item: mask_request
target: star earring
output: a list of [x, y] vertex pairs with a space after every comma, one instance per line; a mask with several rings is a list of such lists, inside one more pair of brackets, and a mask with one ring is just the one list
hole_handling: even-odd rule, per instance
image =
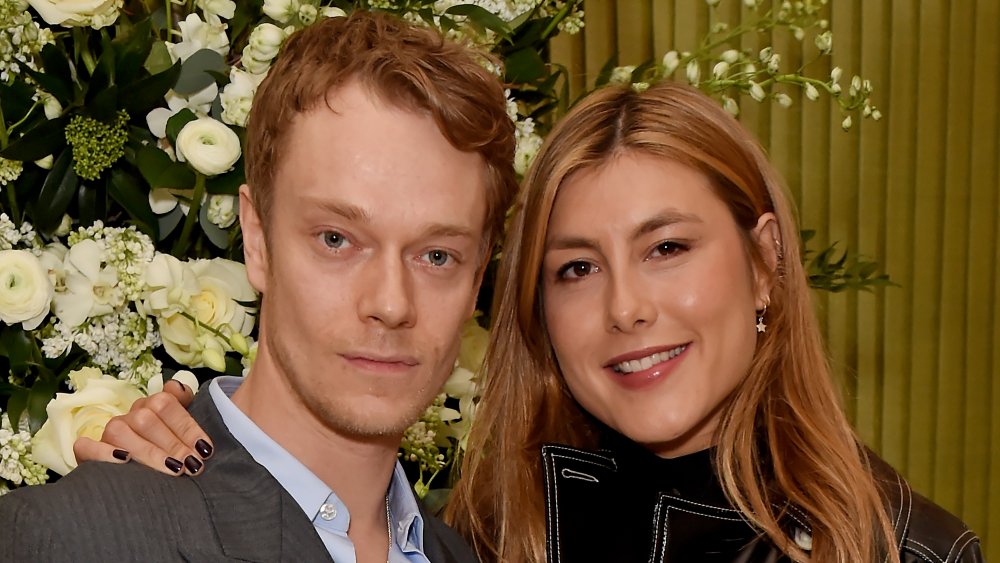
[[767, 326], [764, 321], [768, 305], [770, 301], [769, 297], [765, 297], [765, 304], [763, 309], [757, 312], [757, 318], [756, 329], [757, 333], [762, 333], [766, 332]]

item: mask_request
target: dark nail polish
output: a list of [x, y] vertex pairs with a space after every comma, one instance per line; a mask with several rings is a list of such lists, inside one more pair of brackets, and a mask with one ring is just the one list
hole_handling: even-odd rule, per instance
[[178, 460], [172, 457], [167, 457], [165, 461], [165, 465], [171, 472], [175, 473], [179, 473], [183, 467], [183, 464]]
[[208, 458], [212, 454], [213, 450], [212, 446], [203, 439], [199, 439], [195, 444], [195, 448], [199, 455], [204, 459]]
[[203, 466], [203, 463], [193, 456], [189, 456], [185, 459], [184, 464], [190, 474], [196, 474], [200, 471]]
[[127, 461], [129, 457], [129, 453], [125, 450], [121, 449], [115, 449], [113, 452], [113, 457], [121, 461]]

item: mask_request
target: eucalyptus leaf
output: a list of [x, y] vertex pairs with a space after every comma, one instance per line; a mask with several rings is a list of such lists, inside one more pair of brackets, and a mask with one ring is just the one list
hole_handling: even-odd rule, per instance
[[208, 71], [214, 71], [228, 74], [229, 68], [221, 54], [209, 49], [203, 49], [194, 53], [183, 62], [180, 75], [173, 89], [177, 93], [185, 96], [193, 94], [203, 89], [216, 80]]
[[208, 207], [207, 203], [200, 206], [199, 215], [199, 224], [209, 241], [218, 248], [224, 249], [229, 246], [229, 232], [219, 227], [210, 221], [208, 217]]
[[159, 235], [158, 240], [161, 241], [165, 240], [181, 222], [185, 216], [179, 205], [166, 214], [158, 216], [158, 229]]

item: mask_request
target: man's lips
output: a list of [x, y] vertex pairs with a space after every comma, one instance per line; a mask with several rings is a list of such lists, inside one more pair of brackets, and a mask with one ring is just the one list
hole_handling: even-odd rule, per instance
[[340, 355], [350, 364], [360, 368], [372, 371], [393, 372], [406, 371], [420, 364], [415, 357], [407, 355], [390, 355], [360, 352], [354, 352], [352, 353], [344, 353]]

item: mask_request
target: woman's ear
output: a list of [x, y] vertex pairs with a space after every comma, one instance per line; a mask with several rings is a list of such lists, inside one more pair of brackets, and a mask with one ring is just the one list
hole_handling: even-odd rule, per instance
[[760, 264], [756, 263], [752, 264], [754, 277], [756, 302], [756, 309], [762, 309], [770, 300], [769, 296], [778, 275], [778, 270], [782, 254], [782, 238], [776, 217], [771, 211], [760, 215], [757, 223], [752, 232], [753, 238], [763, 260], [763, 266], [767, 268], [763, 272]]

